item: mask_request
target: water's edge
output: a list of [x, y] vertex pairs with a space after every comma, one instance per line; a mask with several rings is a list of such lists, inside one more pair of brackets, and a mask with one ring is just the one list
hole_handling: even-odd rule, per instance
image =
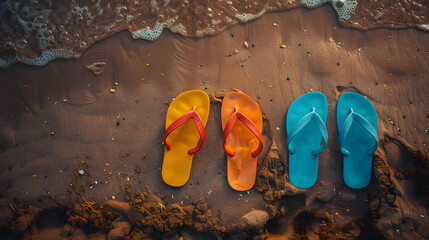
[[73, 1], [67, 2], [47, 0], [38, 1], [8, 0], [0, 3], [0, 65], [3, 70], [14, 64], [20, 62], [28, 65], [43, 66], [55, 59], [60, 58], [66, 59], [79, 58], [85, 50], [96, 42], [124, 30], [128, 30], [134, 39], [143, 39], [153, 41], [159, 38], [165, 28], [172, 32], [191, 37], [200, 37], [217, 34], [229, 27], [241, 23], [246, 23], [259, 18], [269, 12], [280, 12], [299, 7], [303, 7], [311, 9], [320, 7], [328, 3], [335, 10], [340, 24], [345, 27], [367, 30], [383, 27], [395, 29], [413, 27], [429, 32], [429, 22], [426, 18], [429, 13], [429, 6], [423, 6], [414, 1], [410, 1], [408, 6], [399, 5], [391, 7], [388, 0], [366, 3], [359, 3], [355, 0], [299, 0], [254, 2], [250, 3], [242, 0], [228, 1], [214, 1], [206, 2], [165, 0], [161, 1], [152, 0], [143, 2], [137, 0], [129, 1], [125, 4], [112, 4], [103, 0], [92, 1], [84, 5], [79, 5]]

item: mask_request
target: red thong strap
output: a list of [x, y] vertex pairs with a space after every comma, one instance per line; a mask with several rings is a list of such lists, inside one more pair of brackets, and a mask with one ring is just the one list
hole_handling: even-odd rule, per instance
[[195, 106], [194, 109], [186, 113], [180, 117], [178, 118], [172, 123], [169, 126], [166, 130], [164, 137], [164, 143], [167, 150], [170, 150], [171, 148], [170, 144], [167, 142], [167, 138], [171, 132], [172, 132], [191, 118], [193, 119], [196, 126], [200, 135], [201, 139], [198, 145], [194, 148], [189, 150], [187, 154], [193, 154], [199, 151], [205, 139], [205, 129], [204, 124], [200, 116], [196, 110], [195, 112]]
[[263, 148], [262, 141], [262, 134], [252, 121], [252, 120], [247, 117], [247, 116], [236, 110], [231, 116], [225, 126], [223, 133], [223, 138], [224, 148], [227, 154], [231, 156], [235, 156], [234, 152], [231, 148], [226, 145], [226, 140], [230, 133], [237, 119], [239, 120], [258, 138], [259, 142], [258, 148], [253, 151], [251, 155], [254, 158], [260, 154]]

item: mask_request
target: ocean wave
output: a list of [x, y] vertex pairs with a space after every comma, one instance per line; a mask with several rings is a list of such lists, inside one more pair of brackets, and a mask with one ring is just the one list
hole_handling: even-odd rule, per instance
[[21, 62], [29, 65], [42, 66], [57, 58], [79, 58], [84, 50], [96, 42], [123, 30], [128, 30], [135, 39], [157, 40], [165, 28], [172, 32], [191, 37], [201, 37], [207, 35], [214, 35], [235, 24], [249, 22], [262, 16], [266, 13], [276, 11], [284, 11], [299, 7], [316, 8], [328, 3], [334, 9], [342, 26], [365, 30], [383, 27], [394, 28], [402, 28], [413, 27], [428, 31], [429, 22], [428, 18], [429, 6], [420, 0], [403, 1], [392, 3], [388, 0], [376, 1], [336, 0], [267, 0], [263, 1], [249, 0], [215, 0], [211, 1], [185, 0], [129, 0], [114, 3], [104, 0], [80, 1], [74, 0], [9, 0], [0, 2], [0, 68], [6, 68], [17, 62]]

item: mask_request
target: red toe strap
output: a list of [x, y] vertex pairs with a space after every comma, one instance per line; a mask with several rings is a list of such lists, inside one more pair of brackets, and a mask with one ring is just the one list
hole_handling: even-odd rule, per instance
[[194, 109], [186, 113], [180, 117], [176, 119], [173, 123], [170, 124], [166, 130], [164, 137], [164, 143], [167, 150], [170, 150], [171, 148], [170, 144], [167, 142], [167, 138], [171, 132], [172, 132], [191, 118], [193, 119], [198, 131], [201, 138], [199, 144], [194, 148], [189, 150], [187, 154], [193, 154], [199, 151], [205, 139], [205, 127], [203, 122], [200, 116], [196, 110], [195, 112], [195, 107]]
[[251, 155], [254, 157], [258, 156], [261, 152], [263, 148], [262, 139], [262, 135], [261, 133], [254, 123], [245, 115], [240, 112], [236, 111], [231, 115], [231, 116], [225, 126], [223, 133], [223, 138], [224, 148], [228, 155], [234, 156], [235, 154], [233, 150], [229, 147], [226, 144], [226, 140], [230, 133], [237, 119], [239, 120], [258, 138], [259, 142], [258, 148], [253, 151]]

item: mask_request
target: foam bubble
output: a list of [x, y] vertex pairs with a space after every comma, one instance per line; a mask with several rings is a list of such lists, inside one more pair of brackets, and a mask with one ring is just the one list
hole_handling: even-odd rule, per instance
[[429, 31], [429, 24], [422, 24], [417, 27], [419, 27], [424, 30]]
[[91, 12], [87, 12], [85, 16], [87, 20], [86, 23], [88, 27], [92, 22], [95, 17], [96, 16], [91, 13]]
[[[46, 49], [51, 45], [50, 42], [53, 38], [52, 32], [50, 29], [44, 28], [40, 28], [38, 32], [37, 33], [38, 38], [39, 42], [39, 47], [42, 51]], [[56, 30], [55, 29], [54, 25], [52, 30]]]
[[126, 23], [128, 23], [133, 19], [133, 15], [127, 15], [126, 18]]
[[28, 22], [23, 20], [18, 16], [17, 15], [17, 19], [24, 31], [26, 37], [27, 36], [31, 35], [31, 34], [35, 28], [35, 26], [32, 22]]
[[187, 33], [187, 31], [184, 25], [180, 23], [175, 26], [171, 27], [170, 26], [170, 31], [174, 32], [175, 33], [179, 33], [183, 35], [186, 35]]
[[215, 32], [215, 30], [213, 28], [209, 27], [206, 28], [202, 30], [197, 30], [196, 33], [197, 36], [202, 36], [208, 34], [214, 34]]
[[261, 16], [266, 12], [266, 9], [263, 9], [262, 11], [257, 14], [236, 14], [235, 17], [237, 17], [240, 21], [244, 22], [248, 22]]
[[152, 29], [148, 28], [137, 30], [132, 33], [132, 37], [136, 39], [139, 38], [140, 38], [153, 41], [154, 40], [158, 38], [161, 34], [163, 30], [163, 26], [161, 23], [157, 22], [156, 21], [154, 28]]
[[212, 25], [214, 25], [214, 26], [222, 22], [220, 21], [222, 20], [217, 20], [217, 21], [213, 19], [212, 21]]
[[60, 49], [56, 50], [49, 50], [42, 52], [42, 54], [37, 58], [30, 59], [22, 58], [18, 56], [17, 59], [19, 61], [29, 65], [42, 66], [46, 65], [48, 62], [54, 59], [59, 58], [77, 58], [81, 55], [79, 54], [74, 54], [72, 51], [64, 49]]
[[18, 49], [22, 49], [26, 47], [27, 45], [27, 41], [25, 39], [22, 39], [18, 40], [16, 44], [15, 44]]
[[142, 29], [137, 30], [132, 33], [132, 37], [135, 39], [140, 38], [153, 41], [157, 39], [161, 34], [163, 30], [164, 27], [173, 28], [173, 23], [178, 19], [177, 15], [176, 17], [170, 19], [163, 23], [160, 23], [158, 20], [155, 24], [153, 29], [150, 29], [149, 27]]
[[308, 7], [312, 8], [320, 6], [326, 3], [331, 3], [331, 5], [335, 10], [337, 14], [340, 21], [344, 21], [350, 18], [351, 14], [354, 13], [357, 4], [357, 0], [301, 0], [301, 3]]
[[150, 4], [152, 12], [158, 12], [159, 10], [159, 8], [157, 4], [156, 0], [151, 0]]
[[5, 42], [4, 44], [4, 48], [6, 49], [10, 49], [13, 48], [13, 43], [9, 42]]

